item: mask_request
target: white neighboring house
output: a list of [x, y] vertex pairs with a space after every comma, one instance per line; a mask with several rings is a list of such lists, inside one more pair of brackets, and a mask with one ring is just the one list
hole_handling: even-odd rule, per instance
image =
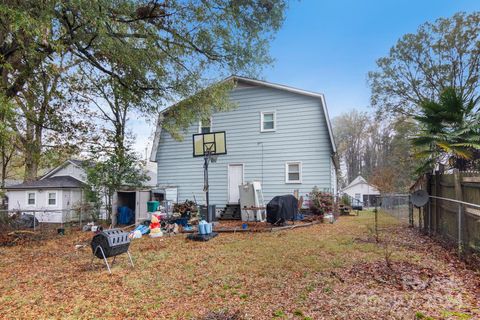
[[7, 187], [8, 205], [8, 211], [30, 212], [35, 211], [35, 216], [40, 222], [57, 223], [67, 222], [76, 219], [78, 214], [73, 208], [83, 200], [83, 188], [85, 184], [86, 176], [84, 169], [82, 167], [82, 161], [78, 160], [67, 160], [66, 162], [52, 170], [36, 181], [29, 182], [13, 185]]
[[[7, 187], [8, 207], [8, 211], [16, 211], [28, 213], [35, 211], [35, 216], [40, 222], [57, 223], [61, 223], [78, 220], [80, 212], [75, 208], [81, 203], [84, 198], [84, 193], [83, 189], [86, 183], [86, 174], [82, 160], [72, 160], [65, 161], [62, 165], [55, 168], [36, 181], [18, 184]], [[113, 198], [113, 212], [116, 212], [119, 206], [127, 206], [136, 212], [135, 217], [135, 222], [137, 223], [148, 218], [147, 209], [147, 203], [151, 198], [151, 186], [156, 186], [156, 173], [146, 169], [146, 174], [151, 178], [146, 187], [141, 189], [136, 188], [130, 189], [127, 187], [123, 190], [116, 193]], [[106, 215], [106, 210], [102, 206], [100, 214], [103, 219]], [[113, 223], [116, 224], [116, 217], [113, 217]]]
[[346, 194], [355, 200], [353, 200], [352, 205], [356, 205], [360, 204], [366, 207], [369, 207], [375, 204], [376, 197], [380, 195], [379, 190], [374, 186], [366, 181], [362, 176], [359, 176], [353, 180], [350, 184], [341, 190], [340, 189], [340, 194]]

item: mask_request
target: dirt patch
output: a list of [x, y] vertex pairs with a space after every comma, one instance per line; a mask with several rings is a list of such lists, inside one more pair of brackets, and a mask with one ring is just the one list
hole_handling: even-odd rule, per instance
[[197, 318], [197, 320], [240, 320], [245, 319], [240, 315], [239, 311], [233, 311], [235, 312], [227, 311], [215, 311], [213, 312], [209, 312], [204, 315], [204, 316]]

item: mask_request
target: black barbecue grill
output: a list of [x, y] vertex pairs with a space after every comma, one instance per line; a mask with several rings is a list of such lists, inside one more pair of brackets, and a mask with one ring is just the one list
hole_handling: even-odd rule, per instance
[[[108, 230], [102, 231], [93, 237], [91, 243], [92, 252], [94, 256], [100, 259], [103, 259], [110, 273], [111, 271], [107, 258], [113, 257], [112, 266], [115, 261], [116, 256], [125, 253], [128, 255], [130, 262], [133, 268], [133, 262], [130, 254], [128, 250], [130, 244], [130, 240], [128, 232], [125, 232], [120, 229], [110, 229]], [[92, 260], [93, 263], [93, 257]]]

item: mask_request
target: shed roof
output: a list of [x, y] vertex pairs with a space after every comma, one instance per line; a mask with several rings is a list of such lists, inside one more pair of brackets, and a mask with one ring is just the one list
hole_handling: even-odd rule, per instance
[[347, 190], [359, 184], [365, 184], [378, 191], [376, 187], [373, 185], [367, 182], [368, 181], [361, 176], [357, 176], [351, 183], [339, 191], [344, 192]]
[[49, 189], [78, 188], [82, 188], [84, 185], [84, 183], [70, 176], [54, 176], [56, 177], [47, 178], [35, 181], [21, 183], [21, 184], [14, 185], [7, 187], [7, 190], [28, 189]]

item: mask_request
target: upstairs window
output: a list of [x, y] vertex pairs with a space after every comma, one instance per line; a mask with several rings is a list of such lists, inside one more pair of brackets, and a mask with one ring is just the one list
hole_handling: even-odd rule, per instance
[[210, 117], [209, 121], [199, 121], [199, 133], [208, 133], [212, 132], [212, 128], [211, 130], [212, 124], [212, 120]]
[[48, 205], [50, 206], [54, 206], [56, 205], [56, 201], [57, 193], [55, 192], [49, 192], [48, 195]]
[[35, 192], [28, 192], [27, 195], [27, 204], [30, 205], [35, 205], [36, 201], [36, 196]]
[[261, 112], [261, 132], [264, 132], [275, 131], [276, 127], [276, 113], [272, 111], [270, 112]]
[[301, 183], [302, 181], [302, 163], [297, 161], [293, 162], [287, 162], [286, 165], [286, 183]]

